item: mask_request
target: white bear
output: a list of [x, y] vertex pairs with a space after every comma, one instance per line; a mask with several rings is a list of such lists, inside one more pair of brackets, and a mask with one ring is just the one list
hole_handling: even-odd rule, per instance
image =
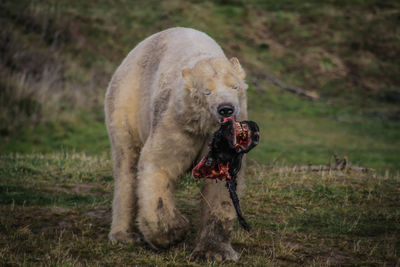
[[[237, 58], [227, 59], [220, 46], [206, 34], [193, 29], [177, 27], [169, 29], [152, 35], [137, 45], [127, 56], [114, 74], [107, 90], [105, 103], [106, 123], [111, 141], [115, 182], [111, 231], [109, 237], [112, 241], [123, 242], [132, 242], [136, 233], [140, 233], [146, 242], [156, 248], [164, 248], [183, 239], [188, 228], [188, 221], [176, 208], [173, 192], [177, 179], [187, 172], [205, 154], [210, 136], [218, 128], [220, 119], [234, 115], [239, 121], [247, 119], [247, 110], [245, 74]], [[224, 183], [207, 180], [202, 192], [203, 197], [202, 219], [194, 252], [198, 256], [210, 259], [228, 259], [237, 260], [238, 256], [230, 244], [230, 237], [236, 215], [227, 190]], [[239, 192], [243, 191], [244, 179], [244, 167], [238, 177]]]

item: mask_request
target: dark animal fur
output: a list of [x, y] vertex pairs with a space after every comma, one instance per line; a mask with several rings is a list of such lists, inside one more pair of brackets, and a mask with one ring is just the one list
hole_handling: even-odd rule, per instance
[[251, 142], [247, 148], [238, 152], [233, 141], [235, 132], [234, 120], [229, 120], [225, 122], [222, 122], [220, 128], [213, 135], [212, 141], [209, 146], [210, 150], [207, 155], [206, 166], [212, 168], [220, 162], [226, 165], [229, 161], [229, 174], [232, 179], [226, 179], [226, 185], [228, 189], [239, 221], [241, 225], [245, 230], [249, 231], [250, 229], [241, 212], [239, 201], [236, 191], [237, 183], [237, 175], [241, 168], [242, 160], [244, 153], [247, 153], [259, 143], [259, 127], [254, 121], [242, 121], [241, 124], [247, 124], [248, 127], [251, 133]]

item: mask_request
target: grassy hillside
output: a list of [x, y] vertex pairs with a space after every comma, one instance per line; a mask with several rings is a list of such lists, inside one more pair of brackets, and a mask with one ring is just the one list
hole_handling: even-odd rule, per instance
[[[113, 73], [125, 56], [137, 43], [153, 33], [174, 26], [192, 27], [207, 33], [221, 45], [228, 57], [237, 56], [247, 72], [249, 117], [261, 126], [261, 143], [251, 152], [247, 195], [243, 202], [244, 214], [256, 229], [250, 235], [239, 230], [234, 233], [234, 246], [242, 255], [240, 265], [399, 265], [400, 178], [398, 174], [400, 169], [400, 5], [398, 1], [355, 0], [323, 1], [284, 0], [280, 1], [236, 0], [201, 1], [93, 1], [7, 0], [0, 3], [0, 265], [81, 265], [150, 264], [191, 265], [190, 257], [194, 228], [185, 243], [171, 250], [156, 253], [140, 245], [122, 246], [109, 244], [105, 238], [109, 227], [112, 184], [108, 137], [104, 123], [103, 103], [105, 90]], [[328, 173], [294, 172], [289, 169], [295, 165], [328, 164], [334, 152], [349, 158], [351, 164], [375, 169], [376, 173], [334, 172]], [[196, 224], [199, 185], [186, 176], [181, 182], [177, 195], [181, 210]], [[271, 76], [287, 84], [301, 88], [320, 96], [314, 101], [293, 94], [270, 82], [266, 76]]]
[[[63, 149], [96, 153], [107, 150], [107, 140], [104, 125], [102, 108], [105, 89], [113, 72], [128, 52], [141, 40], [153, 33], [169, 27], [178, 26], [193, 27], [206, 32], [218, 41], [229, 56], [238, 56], [248, 73], [250, 116], [261, 125], [263, 141], [254, 158], [266, 164], [280, 160], [288, 164], [326, 163], [332, 152], [348, 155], [354, 163], [380, 169], [398, 170], [400, 97], [399, 78], [399, 32], [398, 28], [399, 4], [395, 1], [387, 1], [383, 4], [375, 1], [327, 1], [323, 2], [283, 1], [276, 2], [238, 1], [168, 1], [160, 3], [149, 1], [78, 2], [64, 1], [2, 1], [0, 10], [2, 27], [0, 48], [1, 90], [0, 100], [1, 118], [0, 132], [4, 141], [0, 145], [2, 152], [45, 152]], [[314, 103], [285, 92], [264, 79], [266, 73], [287, 83], [320, 94], [320, 100]]]

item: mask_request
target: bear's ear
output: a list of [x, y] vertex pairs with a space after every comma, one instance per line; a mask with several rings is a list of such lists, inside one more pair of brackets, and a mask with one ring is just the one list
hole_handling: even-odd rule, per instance
[[240, 64], [239, 60], [235, 57], [234, 57], [230, 59], [230, 61], [232, 64], [234, 69], [238, 75], [240, 79], [241, 78], [243, 80], [245, 79], [246, 75], [245, 71], [243, 69]]
[[182, 70], [182, 75], [184, 82], [184, 88], [188, 89], [189, 90], [193, 87], [193, 83], [191, 69], [187, 68], [186, 68]]

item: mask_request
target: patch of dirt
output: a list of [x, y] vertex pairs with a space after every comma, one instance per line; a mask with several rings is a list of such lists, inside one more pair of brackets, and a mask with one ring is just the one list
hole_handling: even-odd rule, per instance
[[111, 223], [111, 210], [99, 209], [101, 210], [95, 210], [87, 212], [87, 215], [94, 218], [101, 220], [106, 223]]
[[331, 265], [336, 266], [344, 264], [350, 260], [350, 257], [343, 252], [338, 250], [338, 249], [324, 245], [323, 244], [322, 249], [326, 250], [330, 252], [330, 255], [327, 257], [325, 263], [326, 261], [327, 265]]
[[95, 185], [86, 184], [76, 183], [71, 183], [69, 184], [57, 185], [49, 187], [48, 189], [51, 191], [67, 191], [68, 193], [83, 194], [90, 194], [93, 187], [94, 189]]
[[69, 184], [57, 185], [48, 187], [47, 189], [49, 192], [54, 191], [62, 191], [70, 193], [81, 194], [90, 194], [93, 187], [94, 189], [95, 185], [86, 184], [76, 183], [71, 183]]
[[197, 206], [200, 205], [201, 202], [200, 199], [196, 198], [185, 198], [181, 197], [183, 198], [179, 198], [179, 200], [193, 206]]
[[268, 28], [268, 21], [261, 19], [254, 20], [249, 17], [254, 16], [261, 17], [266, 16], [264, 12], [256, 11], [256, 14], [252, 14], [252, 11], [246, 10], [247, 16], [250, 16], [247, 18], [249, 27], [256, 30], [246, 32], [246, 36], [241, 36], [241, 38], [245, 38], [250, 40], [254, 44], [259, 47], [263, 49], [269, 49], [270, 53], [278, 57], [280, 57], [284, 55], [286, 49], [284, 45], [278, 42], [278, 41], [271, 37], [271, 34]]
[[336, 78], [341, 78], [347, 76], [348, 70], [346, 66], [340, 57], [326, 51], [322, 48], [314, 48], [306, 51], [302, 59], [301, 64], [310, 68], [314, 70], [314, 73], [320, 74], [324, 74], [324, 76], [332, 76]]
[[91, 189], [95, 186], [87, 184], [71, 184], [71, 191], [74, 193], [81, 194], [85, 194], [90, 193]]
[[62, 214], [67, 212], [70, 211], [70, 208], [62, 207], [52, 207], [51, 209], [52, 213], [59, 214], [57, 215], [62, 215]]
[[90, 224], [99, 226], [101, 228], [108, 228], [108, 226], [111, 222], [111, 210], [102, 209], [86, 211], [75, 208], [55, 207], [17, 207], [11, 208], [7, 207], [3, 207], [0, 211], [1, 214], [10, 214], [4, 223], [13, 228], [23, 229], [29, 226], [30, 231], [34, 234], [42, 234], [51, 236], [56, 233], [67, 229], [69, 232], [78, 233], [82, 230], [82, 225]]

